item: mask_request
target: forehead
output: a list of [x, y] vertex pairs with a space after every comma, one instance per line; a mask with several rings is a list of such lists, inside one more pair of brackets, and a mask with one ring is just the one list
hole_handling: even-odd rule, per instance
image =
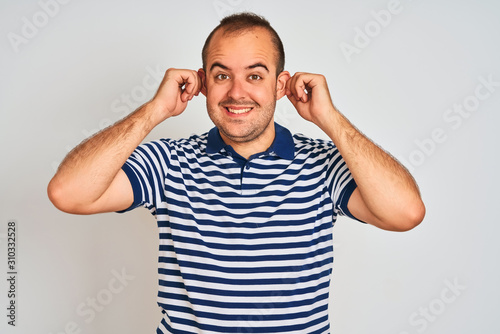
[[207, 70], [209, 70], [214, 62], [221, 63], [230, 68], [246, 67], [258, 62], [265, 63], [270, 70], [276, 66], [277, 53], [274, 47], [270, 33], [266, 29], [259, 27], [237, 32], [226, 32], [221, 29], [215, 33], [209, 45], [207, 55]]

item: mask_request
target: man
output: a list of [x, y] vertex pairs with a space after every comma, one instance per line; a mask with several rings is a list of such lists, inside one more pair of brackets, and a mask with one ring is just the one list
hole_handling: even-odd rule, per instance
[[[406, 231], [418, 225], [424, 217], [425, 209], [413, 178], [399, 163], [355, 129], [336, 109], [331, 100], [325, 77], [315, 74], [297, 73], [292, 76], [284, 69], [284, 51], [278, 35], [265, 19], [248, 13], [225, 17], [209, 36], [203, 49], [203, 69], [197, 70], [168, 69], [154, 98], [127, 117], [79, 145], [66, 157], [48, 187], [49, 197], [56, 207], [68, 213], [85, 214], [127, 210], [140, 206], [148, 208], [158, 221], [160, 240], [158, 303], [164, 315], [157, 333], [329, 333], [328, 294], [332, 261], [332, 227], [339, 213], [387, 230]], [[209, 133], [179, 140], [164, 139], [137, 146], [156, 125], [183, 112], [190, 100], [201, 92], [205, 96], [208, 113], [215, 126]], [[303, 118], [314, 123], [331, 138], [330, 142], [293, 135], [273, 121], [276, 101], [286, 95]]]

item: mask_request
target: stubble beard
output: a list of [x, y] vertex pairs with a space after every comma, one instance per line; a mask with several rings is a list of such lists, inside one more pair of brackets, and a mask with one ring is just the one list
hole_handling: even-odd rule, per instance
[[[260, 105], [255, 102], [249, 103], [245, 103], [225, 100], [219, 103], [215, 108], [210, 105], [209, 106], [208, 99], [206, 105], [207, 106], [208, 114], [210, 118], [222, 135], [226, 137], [230, 140], [237, 143], [248, 143], [257, 139], [262, 135], [269, 126], [273, 123], [276, 104], [275, 100], [261, 108]], [[242, 124], [249, 122], [248, 120], [243, 120], [235, 119], [230, 121], [230, 124], [226, 124], [222, 119], [221, 112], [222, 106], [220, 106], [225, 104], [238, 105], [243, 105], [247, 106], [251, 105], [255, 108], [250, 112], [255, 113], [260, 113], [259, 117], [254, 122], [244, 125]], [[229, 128], [234, 126], [239, 127], [243, 127], [234, 131]], [[258, 111], [254, 109], [258, 107]]]

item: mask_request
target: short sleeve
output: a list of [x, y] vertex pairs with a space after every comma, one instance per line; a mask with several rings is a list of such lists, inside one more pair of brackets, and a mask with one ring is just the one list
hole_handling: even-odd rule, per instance
[[138, 207], [143, 206], [150, 210], [153, 215], [156, 215], [156, 208], [158, 203], [164, 200], [164, 196], [163, 185], [168, 168], [169, 152], [167, 143], [163, 141], [154, 141], [138, 146], [122, 167], [130, 182], [133, 190], [134, 198], [133, 204], [128, 208], [122, 211], [117, 211], [120, 213], [126, 212]]
[[327, 177], [327, 181], [329, 189], [334, 206], [335, 213], [352, 218], [361, 222], [362, 221], [353, 216], [348, 209], [348, 203], [352, 194], [357, 187], [355, 180], [354, 180], [348, 167], [337, 148], [332, 143], [332, 147], [330, 151], [328, 164]]

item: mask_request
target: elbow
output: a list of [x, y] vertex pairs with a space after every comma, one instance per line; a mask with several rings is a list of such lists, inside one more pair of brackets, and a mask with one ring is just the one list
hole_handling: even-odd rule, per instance
[[57, 181], [54, 177], [49, 183], [47, 189], [47, 193], [48, 197], [51, 202], [57, 209], [66, 213], [78, 213], [76, 209], [75, 205], [72, 200], [72, 196], [66, 191], [61, 183]]
[[407, 231], [412, 229], [419, 225], [424, 219], [426, 213], [426, 209], [424, 204], [422, 200], [419, 199], [408, 212], [408, 216], [407, 221], [408, 219]]
[[62, 211], [66, 212], [66, 203], [64, 199], [65, 197], [61, 188], [62, 187], [57, 184], [57, 181], [53, 178], [49, 183], [47, 187], [47, 194], [50, 201], [56, 208]]
[[423, 220], [425, 216], [426, 211], [424, 203], [420, 199], [410, 206], [406, 207], [404, 211], [400, 216], [397, 222], [394, 223], [391, 230], [399, 232], [403, 232], [412, 230], [420, 224]]

